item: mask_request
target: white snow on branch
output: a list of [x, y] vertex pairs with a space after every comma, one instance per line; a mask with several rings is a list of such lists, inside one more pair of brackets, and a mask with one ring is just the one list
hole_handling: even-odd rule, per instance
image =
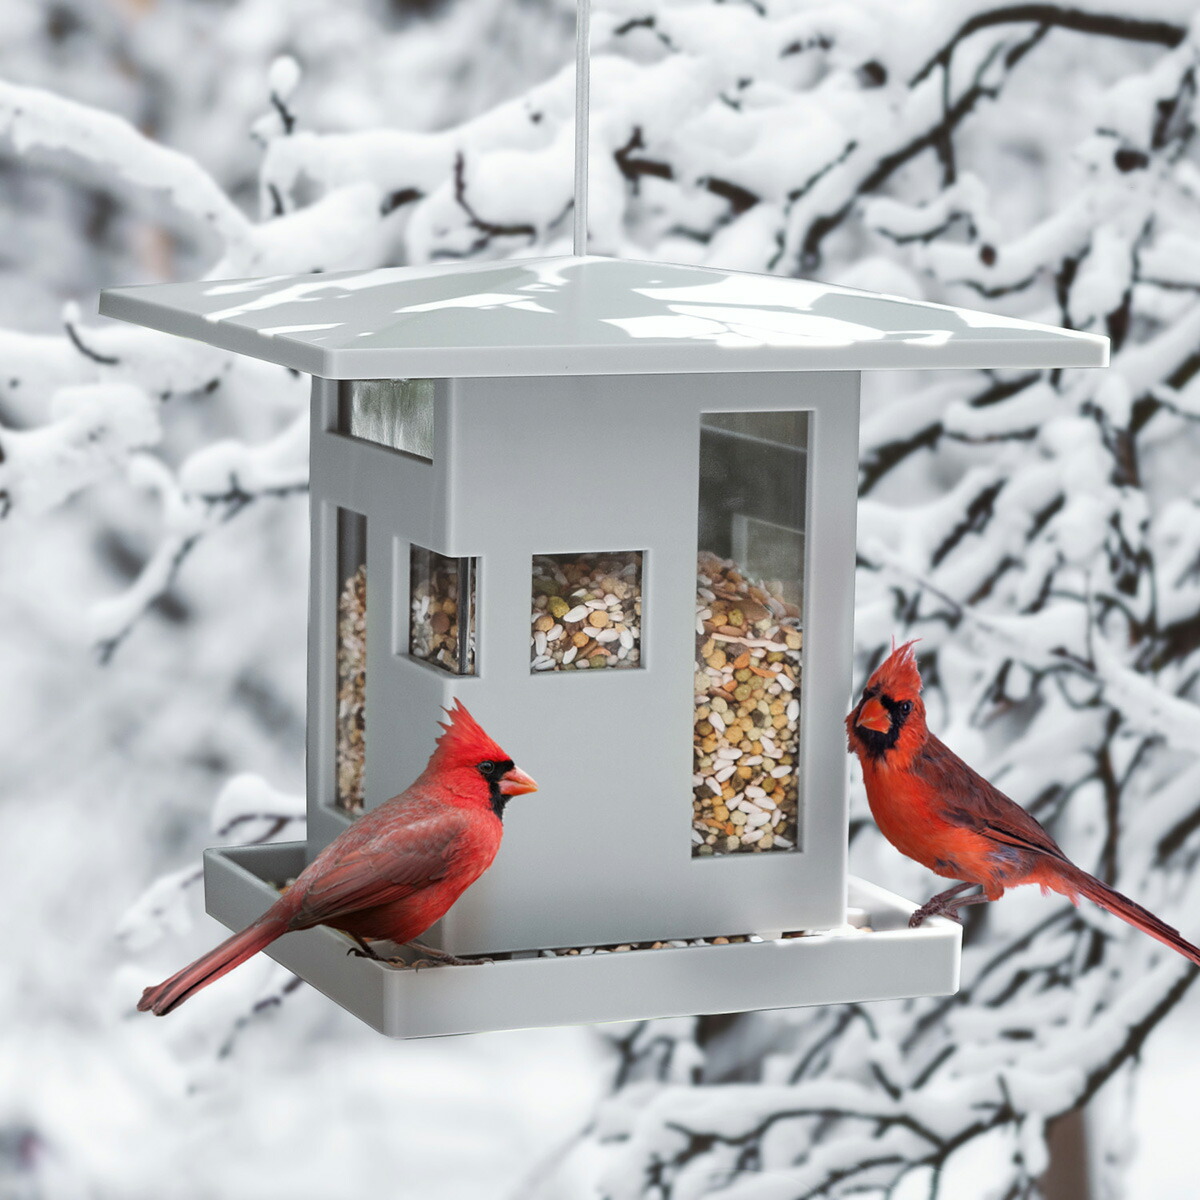
[[[252, 842], [262, 840], [262, 836], [247, 835], [244, 824], [249, 821], [268, 828], [278, 825], [281, 829], [288, 826], [289, 836], [295, 836], [296, 822], [302, 823], [305, 818], [305, 798], [280, 791], [255, 774], [244, 773], [233, 777], [225, 784], [214, 803], [211, 816], [212, 831], [226, 838], [236, 830], [239, 841]], [[279, 840], [279, 832], [273, 832], [269, 840]]]
[[35, 149], [66, 152], [143, 190], [166, 194], [174, 208], [198, 224], [210, 228], [223, 245], [235, 249], [244, 245], [250, 237], [250, 223], [209, 175], [192, 158], [144, 137], [123, 119], [36, 88], [0, 81], [0, 137], [6, 138], [19, 153], [26, 154]]
[[1157, 735], [1174, 748], [1191, 753], [1200, 752], [1200, 706], [1167, 693], [1157, 686], [1150, 677], [1134, 670], [1123, 663], [1116, 651], [1102, 636], [1094, 635], [1091, 640], [1091, 650], [1097, 676], [1103, 687], [1104, 699], [1110, 706], [1119, 711], [1130, 725], [1151, 735]]
[[39, 515], [95, 482], [114, 474], [128, 461], [131, 453], [156, 442], [161, 434], [157, 406], [140, 387], [130, 383], [78, 384], [59, 388], [54, 395], [48, 424], [26, 431], [0, 430], [0, 442], [4, 455], [0, 465], [0, 514]]
[[306, 490], [308, 478], [308, 415], [304, 412], [274, 438], [254, 446], [232, 439], [206, 446], [187, 459], [175, 476], [161, 461], [143, 454], [130, 462], [130, 482], [156, 496], [162, 509], [163, 538], [133, 583], [123, 592], [92, 605], [89, 615], [91, 637], [107, 660], [151, 604], [169, 588], [197, 541], [257, 499], [282, 496]]

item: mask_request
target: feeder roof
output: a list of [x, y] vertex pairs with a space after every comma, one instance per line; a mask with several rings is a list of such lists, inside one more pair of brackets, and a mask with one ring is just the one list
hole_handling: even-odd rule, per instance
[[107, 289], [101, 294], [100, 313], [332, 379], [413, 378], [924, 368], [1024, 368], [1105, 366], [1108, 339], [991, 314], [859, 291], [807, 280], [633, 260], [567, 256], [553, 258], [443, 263], [413, 267]]

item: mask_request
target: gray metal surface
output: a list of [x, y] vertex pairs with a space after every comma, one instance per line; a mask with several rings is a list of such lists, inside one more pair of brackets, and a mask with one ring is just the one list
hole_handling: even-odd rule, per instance
[[566, 255], [558, 258], [471, 262], [235, 281], [206, 281], [111, 289], [102, 292], [99, 312], [328, 378], [361, 379], [749, 371], [860, 370], [870, 368], [1011, 368], [1097, 366], [1107, 362], [1107, 339], [985, 313], [851, 290], [813, 281], [708, 268]]
[[[961, 927], [945, 919], [934, 919], [916, 931], [905, 926], [914, 906], [877, 887], [850, 879], [849, 903], [866, 911], [872, 932], [840, 931], [801, 938], [578, 956], [536, 957], [465, 966], [402, 969], [348, 956], [349, 939], [325, 927], [286, 935], [266, 950], [270, 956], [382, 1033], [397, 1037], [418, 1037], [494, 1030], [888, 999], [953, 993], [957, 989]], [[204, 857], [207, 911], [232, 929], [242, 929], [278, 896], [273, 884], [295, 874], [304, 863], [304, 843], [280, 843], [271, 845], [209, 850]]]
[[[331, 433], [338, 385], [317, 380], [310, 475], [315, 526], [309, 731], [310, 837], [314, 854], [345, 824], [329, 807], [333, 797], [334, 554], [331, 515], [339, 506], [366, 514], [368, 543], [366, 807], [373, 807], [401, 790], [421, 771], [433, 747], [439, 710], [458, 698], [542, 788], [509, 804], [497, 863], [465, 895], [429, 939], [460, 955], [571, 945], [686, 938], [756, 929], [827, 928], [842, 922], [845, 887], [847, 759], [842, 721], [851, 686], [858, 380], [856, 373], [762, 374], [749, 376], [583, 377], [441, 381], [435, 408], [436, 459], [429, 464]], [[698, 463], [701, 413], [795, 409], [811, 412], [804, 655], [801, 713], [801, 850], [698, 859], [691, 857]], [[530, 674], [529, 658], [531, 565], [534, 554], [643, 549], [643, 666], [634, 670]], [[479, 556], [477, 676], [456, 677], [407, 655], [409, 546], [413, 542], [451, 556]]]

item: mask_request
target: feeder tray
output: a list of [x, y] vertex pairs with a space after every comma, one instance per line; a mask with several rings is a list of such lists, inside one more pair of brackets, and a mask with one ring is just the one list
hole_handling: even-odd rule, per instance
[[[849, 904], [866, 928], [792, 936], [769, 934], [749, 942], [543, 957], [518, 955], [487, 963], [403, 968], [346, 955], [351, 941], [325, 926], [285, 935], [266, 950], [271, 957], [383, 1034], [406, 1038], [491, 1030], [676, 1016], [700, 1012], [710, 1014], [947, 994], [957, 989], [961, 929], [955, 922], [936, 917], [915, 931], [906, 927], [913, 905], [876, 886], [850, 878]], [[303, 842], [206, 851], [205, 882], [208, 912], [232, 929], [244, 928], [278, 897], [277, 881], [295, 876], [305, 863]]]

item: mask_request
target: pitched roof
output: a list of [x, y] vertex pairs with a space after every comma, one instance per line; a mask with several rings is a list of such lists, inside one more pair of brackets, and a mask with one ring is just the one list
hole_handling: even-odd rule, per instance
[[221, 282], [209, 281], [108, 289], [101, 294], [100, 313], [180, 335], [327, 378], [413, 378], [736, 371], [856, 370], [880, 368], [1017, 368], [1101, 366], [1107, 362], [1108, 339], [1009, 318], [783, 277], [632, 260], [566, 256], [552, 258], [470, 262]]

